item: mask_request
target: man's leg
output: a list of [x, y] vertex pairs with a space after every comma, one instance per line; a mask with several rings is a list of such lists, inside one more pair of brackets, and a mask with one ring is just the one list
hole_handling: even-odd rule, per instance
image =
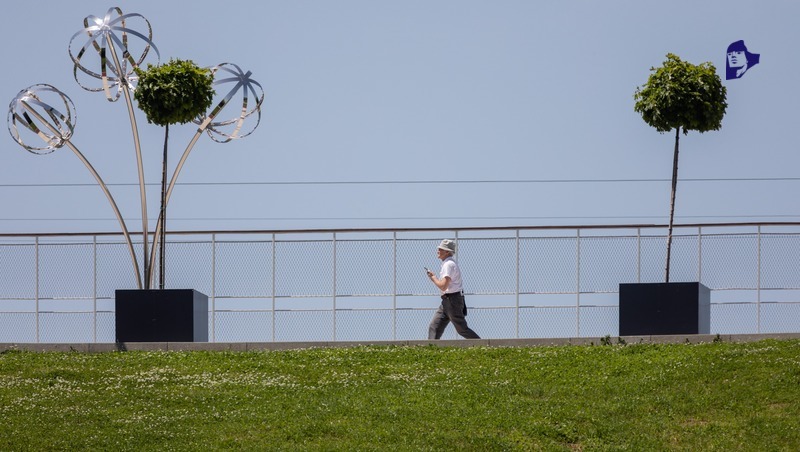
[[444, 311], [443, 305], [440, 306], [434, 315], [429, 325], [428, 338], [429, 340], [440, 339], [445, 329], [450, 321]]
[[442, 304], [445, 313], [454, 326], [457, 332], [463, 337], [469, 339], [480, 339], [480, 337], [472, 330], [468, 327], [464, 314], [464, 305], [465, 301], [463, 296], [455, 295], [447, 298]]

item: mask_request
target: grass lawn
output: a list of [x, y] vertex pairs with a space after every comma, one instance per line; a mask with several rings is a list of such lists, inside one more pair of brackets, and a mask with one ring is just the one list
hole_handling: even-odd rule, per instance
[[575, 346], [511, 348], [366, 347], [260, 352], [116, 352], [98, 354], [8, 351], [0, 354], [0, 450], [408, 450], [707, 450], [800, 451], [800, 340], [767, 340], [753, 343], [660, 344]]

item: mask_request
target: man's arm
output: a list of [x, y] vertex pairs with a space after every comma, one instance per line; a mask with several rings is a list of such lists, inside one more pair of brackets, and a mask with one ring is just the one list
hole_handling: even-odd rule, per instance
[[441, 278], [436, 277], [433, 273], [429, 271], [428, 275], [431, 281], [442, 291], [446, 291], [449, 286], [451, 279], [448, 275], [443, 278], [439, 279]]

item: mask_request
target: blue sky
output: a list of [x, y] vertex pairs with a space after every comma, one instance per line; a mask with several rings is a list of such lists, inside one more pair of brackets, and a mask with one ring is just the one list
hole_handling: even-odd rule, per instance
[[[800, 3], [788, 1], [606, 1], [271, 1], [245, 2], [169, 1], [68, 2], [38, 0], [3, 4], [0, 97], [10, 102], [19, 90], [37, 83], [50, 83], [71, 96], [79, 116], [73, 141], [110, 186], [131, 231], [141, 229], [135, 156], [124, 102], [108, 103], [102, 94], [84, 91], [74, 81], [67, 46], [87, 15], [102, 16], [113, 5], [148, 18], [163, 63], [172, 58], [191, 59], [203, 67], [230, 61], [251, 72], [267, 93], [260, 125], [252, 136], [223, 145], [202, 137], [187, 161], [169, 205], [169, 228], [179, 230], [440, 227], [667, 223], [674, 135], [656, 133], [633, 110], [633, 94], [669, 51], [695, 64], [712, 61], [728, 90], [728, 109], [720, 131], [682, 136], [676, 222], [800, 221], [800, 173], [798, 58]], [[104, 196], [84, 166], [67, 147], [43, 157], [26, 152], [4, 131], [0, 140], [0, 233], [119, 231], [119, 226]], [[137, 109], [149, 187], [148, 216], [152, 225], [157, 217], [163, 129], [148, 123]], [[740, 39], [762, 60], [740, 80], [724, 81], [726, 46]], [[195, 129], [190, 125], [171, 127], [170, 162], [174, 166]]]

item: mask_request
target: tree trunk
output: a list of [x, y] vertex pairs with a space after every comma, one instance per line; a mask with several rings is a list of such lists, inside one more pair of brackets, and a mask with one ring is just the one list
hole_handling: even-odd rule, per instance
[[159, 288], [163, 290], [165, 287], [165, 252], [166, 230], [166, 197], [167, 175], [168, 140], [169, 128], [169, 123], [165, 127], [165, 137], [163, 154], [162, 171], [161, 204], [160, 208], [161, 228], [159, 242], [159, 251], [160, 255], [159, 264]]
[[672, 179], [671, 190], [670, 209], [669, 222], [667, 240], [667, 246], [665, 278], [665, 282], [669, 284], [670, 276], [670, 271], [671, 251], [674, 216], [676, 194], [678, 170], [679, 146], [679, 141], [680, 127], [677, 127], [676, 129]]

